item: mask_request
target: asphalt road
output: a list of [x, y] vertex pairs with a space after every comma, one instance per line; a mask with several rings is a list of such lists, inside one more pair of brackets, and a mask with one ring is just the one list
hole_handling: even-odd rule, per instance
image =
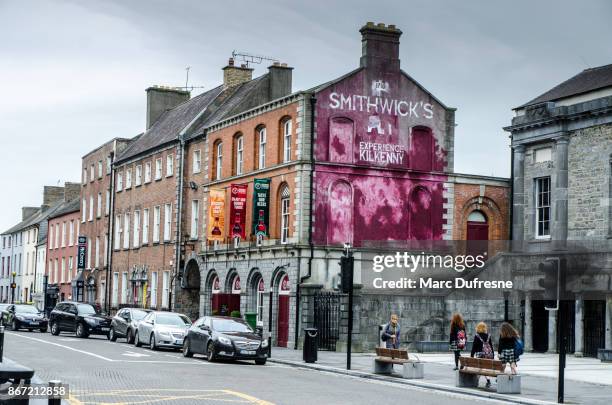
[[71, 395], [68, 402], [72, 405], [85, 404], [224, 404], [239, 403], [264, 405], [273, 404], [427, 404], [452, 404], [496, 403], [500, 402], [420, 389], [388, 383], [268, 363], [264, 366], [256, 366], [252, 362], [224, 363], [209, 363], [200, 355], [190, 359], [183, 358], [179, 351], [155, 351], [126, 344], [123, 338], [114, 343], [103, 337], [80, 339], [68, 334], [53, 336], [49, 333], [7, 331], [5, 335], [4, 356], [18, 363], [34, 368], [38, 377], [45, 381], [57, 379], [69, 384]]

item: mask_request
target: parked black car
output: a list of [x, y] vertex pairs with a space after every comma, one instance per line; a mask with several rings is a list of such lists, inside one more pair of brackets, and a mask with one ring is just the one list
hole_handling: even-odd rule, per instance
[[50, 312], [49, 323], [52, 335], [58, 335], [63, 331], [75, 332], [77, 337], [85, 338], [91, 335], [104, 335], [108, 337], [111, 323], [111, 318], [101, 313], [92, 305], [84, 303], [70, 302], [61, 302]]
[[190, 358], [196, 353], [206, 355], [208, 361], [213, 361], [217, 359], [248, 360], [255, 360], [255, 364], [262, 365], [266, 364], [268, 349], [268, 341], [258, 334], [242, 319], [227, 317], [210, 317], [206, 316], [198, 319], [189, 329], [183, 343], [183, 355]]
[[135, 333], [138, 327], [138, 323], [152, 310], [147, 309], [133, 308], [123, 308], [117, 312], [117, 314], [112, 318], [111, 327], [109, 333], [109, 339], [112, 341], [116, 341], [119, 337], [127, 339], [127, 343], [134, 344]]
[[44, 333], [47, 332], [48, 325], [48, 321], [45, 317], [44, 314], [39, 311], [38, 308], [32, 305], [20, 304], [13, 305], [9, 305], [3, 312], [2, 317], [3, 318], [2, 323], [5, 325], [10, 325], [12, 330], [16, 331], [20, 329], [26, 329], [30, 331], [37, 329]]

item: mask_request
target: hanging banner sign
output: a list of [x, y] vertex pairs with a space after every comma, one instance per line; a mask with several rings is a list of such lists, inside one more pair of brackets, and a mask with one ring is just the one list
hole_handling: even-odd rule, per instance
[[253, 234], [256, 236], [268, 236], [269, 234], [268, 227], [269, 229], [269, 205], [270, 183], [270, 179], [254, 179], [253, 210], [253, 223], [252, 221], [253, 229]]
[[220, 189], [210, 189], [209, 194], [209, 207], [207, 239], [215, 241], [223, 241], [224, 237], [223, 233], [224, 227], [225, 201], [225, 191]]
[[230, 187], [230, 218], [231, 228], [230, 235], [232, 239], [238, 237], [241, 239], [246, 239], [246, 211], [247, 189], [247, 184], [232, 184]]
[[78, 236], [78, 247], [77, 266], [77, 270], [83, 270], [85, 269], [87, 265], [86, 261], [87, 247], [87, 238], [84, 236]]

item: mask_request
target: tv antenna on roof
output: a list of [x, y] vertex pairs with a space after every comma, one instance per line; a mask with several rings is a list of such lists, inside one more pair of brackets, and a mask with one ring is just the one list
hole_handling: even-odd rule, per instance
[[239, 51], [235, 50], [232, 53], [232, 57], [236, 60], [238, 59], [246, 63], [246, 66], [249, 67], [249, 64], [252, 63], [261, 64], [264, 60], [269, 61], [273, 63], [277, 63], [281, 62], [278, 59], [271, 57], [261, 55], [257, 55]]

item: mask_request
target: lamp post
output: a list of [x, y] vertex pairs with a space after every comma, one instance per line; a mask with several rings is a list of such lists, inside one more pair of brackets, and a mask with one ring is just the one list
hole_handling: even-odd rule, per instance
[[11, 293], [11, 304], [13, 304], [15, 300], [15, 296], [16, 282], [15, 284], [16, 273], [14, 270], [12, 273]]

